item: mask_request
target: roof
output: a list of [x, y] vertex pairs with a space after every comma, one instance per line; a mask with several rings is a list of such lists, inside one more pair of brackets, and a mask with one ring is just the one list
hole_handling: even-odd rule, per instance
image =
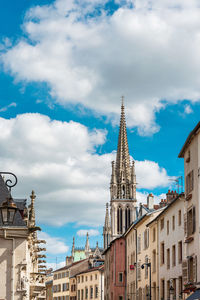
[[53, 273], [66, 270], [70, 268], [71, 267], [75, 266], [73, 265], [77, 265], [77, 264], [87, 260], [88, 259], [82, 259], [84, 260], [80, 260], [71, 264], [67, 266], [65, 266], [56, 270], [53, 271]]
[[114, 242], [121, 238], [124, 238], [124, 234], [121, 235], [110, 242], [109, 246], [104, 250], [102, 254], [105, 255], [105, 254]]
[[155, 221], [169, 209], [180, 197], [184, 195], [184, 193], [180, 194], [166, 206], [163, 208], [163, 212], [162, 210], [161, 212], [157, 217], [147, 224], [147, 226], [148, 226]]
[[76, 274], [76, 276], [86, 273], [89, 273], [94, 271], [101, 270], [101, 269], [104, 270], [104, 265], [103, 265], [96, 267], [92, 268], [82, 271], [81, 272]]
[[189, 145], [194, 137], [197, 133], [197, 132], [200, 128], [200, 120], [197, 125], [195, 127], [190, 133], [187, 138], [178, 156], [179, 158], [183, 158], [184, 156], [185, 151], [186, 149]]

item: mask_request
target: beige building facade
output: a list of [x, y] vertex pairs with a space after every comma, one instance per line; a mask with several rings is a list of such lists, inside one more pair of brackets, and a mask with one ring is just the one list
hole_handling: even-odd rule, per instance
[[170, 203], [168, 200], [168, 204], [162, 212], [148, 226], [152, 235], [150, 238], [152, 242], [156, 238], [157, 246], [156, 243], [153, 250], [157, 256], [157, 268], [154, 264], [154, 252], [152, 252], [152, 275], [154, 269], [157, 274], [156, 292], [158, 296], [157, 299], [184, 299], [183, 288], [182, 266], [185, 255], [184, 246], [185, 248], [184, 239], [184, 207], [185, 201], [184, 194], [182, 194], [173, 199]]
[[97, 267], [89, 269], [76, 275], [77, 287], [77, 300], [84, 300], [89, 299], [104, 300], [104, 265]]
[[[130, 227], [125, 234], [126, 242], [126, 250], [127, 264], [126, 268], [127, 272], [127, 299], [132, 300], [138, 299], [141, 300], [145, 299], [149, 299], [150, 293], [150, 268], [148, 264], [152, 263], [151, 258], [151, 253], [156, 249], [156, 244], [150, 242], [150, 231], [147, 225], [150, 222], [160, 214], [163, 209], [154, 210], [150, 211], [138, 218]], [[157, 282], [153, 275], [151, 287], [156, 287]], [[156, 299], [155, 297], [151, 299]]]
[[184, 171], [185, 193], [185, 200], [184, 231], [184, 241], [186, 246], [185, 250], [186, 252], [185, 259], [183, 263], [183, 281], [185, 290], [192, 292], [194, 287], [200, 287], [200, 249], [200, 183], [200, 121], [189, 135], [184, 144], [178, 157], [184, 158]]

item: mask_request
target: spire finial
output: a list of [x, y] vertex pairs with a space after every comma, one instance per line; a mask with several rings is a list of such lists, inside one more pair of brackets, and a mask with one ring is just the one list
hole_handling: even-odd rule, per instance
[[121, 99], [121, 106], [124, 107], [124, 96], [122, 94]]

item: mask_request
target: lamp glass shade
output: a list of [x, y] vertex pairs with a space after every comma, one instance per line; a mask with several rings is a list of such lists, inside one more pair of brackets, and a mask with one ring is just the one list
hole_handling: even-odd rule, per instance
[[1, 209], [2, 213], [2, 219], [3, 223], [7, 223], [8, 221], [8, 211], [6, 207]]
[[12, 224], [13, 223], [16, 210], [15, 208], [9, 208], [8, 211], [8, 223]]

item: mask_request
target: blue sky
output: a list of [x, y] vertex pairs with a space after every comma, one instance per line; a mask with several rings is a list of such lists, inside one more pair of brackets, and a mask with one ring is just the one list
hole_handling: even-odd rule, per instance
[[80, 246], [85, 244], [85, 234], [88, 229], [91, 234], [90, 240], [91, 246], [95, 246], [97, 239], [102, 246], [102, 225], [104, 218], [105, 203], [109, 201], [110, 162], [114, 159], [117, 145], [121, 95], [125, 95], [129, 149], [136, 162], [138, 189], [138, 202], [145, 201], [148, 192], [153, 192], [157, 202], [169, 188], [176, 188], [171, 179], [175, 176], [183, 176], [183, 161], [178, 158], [178, 154], [187, 136], [199, 120], [200, 102], [200, 67], [199, 52], [200, 44], [198, 38], [200, 27], [199, 9], [196, 1], [175, 1], [178, 6], [170, 7], [170, 1], [80, 1], [14, 1], [0, 2], [0, 26], [1, 30], [0, 45], [0, 126], [2, 134], [0, 155], [3, 169], [14, 172], [20, 180], [13, 195], [28, 198], [32, 189], [36, 192], [37, 221], [44, 231], [41, 236], [47, 239], [48, 263], [62, 263], [71, 250], [72, 236], [76, 235], [76, 245]]

